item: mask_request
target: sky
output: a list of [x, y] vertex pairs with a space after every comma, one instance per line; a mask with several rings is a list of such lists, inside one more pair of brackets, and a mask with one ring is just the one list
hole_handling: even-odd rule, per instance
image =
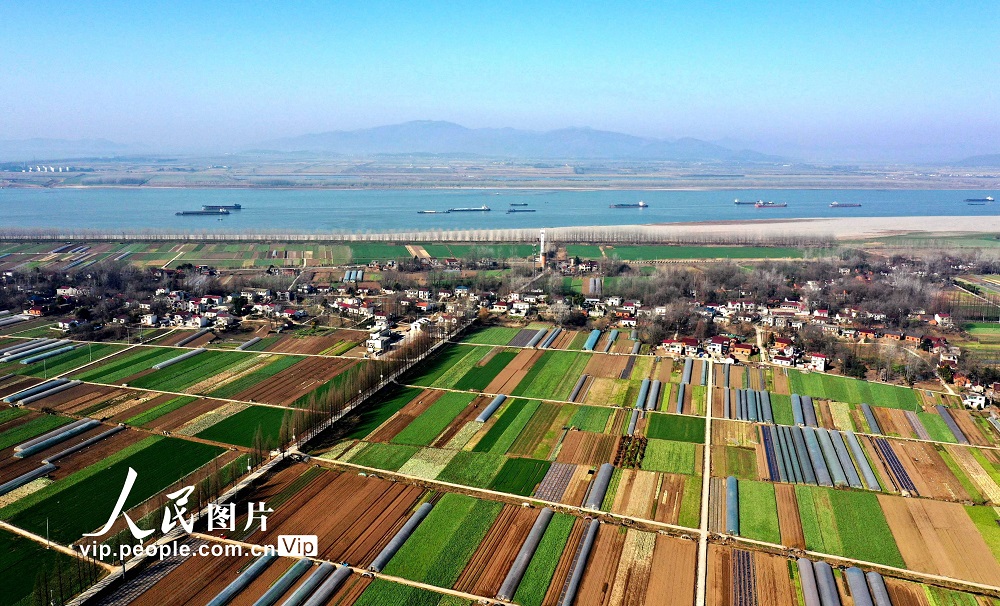
[[236, 151], [273, 138], [426, 119], [453, 121], [469, 127], [510, 127], [537, 130], [584, 126], [658, 138], [694, 137], [774, 153], [793, 153], [805, 158], [879, 156], [890, 160], [1000, 153], [1000, 11], [993, 2], [629, 2], [271, 2], [61, 2], [0, 0], [0, 139], [106, 139], [173, 151]]

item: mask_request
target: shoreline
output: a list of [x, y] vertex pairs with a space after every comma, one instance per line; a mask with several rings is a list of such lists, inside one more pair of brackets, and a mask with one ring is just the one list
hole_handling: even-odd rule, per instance
[[[904, 216], [890, 217], [785, 218], [591, 226], [544, 227], [548, 240], [563, 242], [601, 242], [609, 245], [691, 243], [741, 244], [790, 241], [812, 242], [912, 235], [948, 237], [972, 234], [1000, 234], [1000, 216]], [[307, 232], [252, 230], [235, 231], [211, 230], [174, 231], [146, 229], [124, 230], [70, 230], [40, 227], [36, 228], [10, 228], [0, 231], [0, 240], [107, 240], [210, 241], [235, 240], [385, 242], [537, 242], [540, 228], [426, 230], [371, 232]]]

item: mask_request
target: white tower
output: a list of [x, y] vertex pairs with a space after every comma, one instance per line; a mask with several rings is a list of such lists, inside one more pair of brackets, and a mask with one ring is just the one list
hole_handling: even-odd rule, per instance
[[540, 241], [539, 262], [541, 269], [544, 270], [545, 266], [545, 230], [544, 228], [540, 230]]

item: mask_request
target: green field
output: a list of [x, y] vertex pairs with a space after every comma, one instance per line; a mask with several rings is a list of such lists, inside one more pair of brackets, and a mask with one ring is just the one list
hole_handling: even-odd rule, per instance
[[510, 395], [541, 399], [567, 400], [583, 371], [590, 359], [591, 354], [584, 354], [576, 352], [546, 350], [524, 377]]
[[692, 476], [696, 471], [698, 449], [696, 444], [655, 439], [648, 439], [646, 450], [641, 465], [642, 470], [687, 474]]
[[526, 570], [513, 601], [524, 606], [541, 606], [544, 597], [551, 582], [560, 557], [566, 545], [576, 518], [567, 514], [555, 513], [551, 519]]
[[705, 440], [705, 418], [697, 417], [662, 414], [652, 414], [647, 418], [646, 435], [651, 438], [703, 444]]
[[469, 406], [475, 397], [473, 394], [467, 394], [452, 392], [445, 392], [421, 414], [391, 439], [391, 443], [429, 446], [434, 440], [465, 408]]
[[390, 561], [383, 571], [387, 575], [396, 576], [437, 586], [451, 588], [503, 507], [500, 503], [485, 501], [457, 494], [445, 494]]
[[790, 396], [776, 393], [770, 393], [770, 399], [772, 407], [772, 412], [775, 424], [794, 426], [794, 414], [792, 408]]
[[179, 396], [171, 399], [148, 410], [126, 420], [126, 424], [137, 426], [142, 426], [176, 410], [177, 410], [199, 398], [192, 396]]
[[920, 406], [916, 392], [905, 387], [862, 381], [856, 379], [819, 373], [805, 373], [795, 370], [788, 370], [790, 392], [814, 397], [855, 404], [867, 403], [873, 406], [912, 410], [919, 410]]
[[124, 346], [109, 344], [84, 344], [71, 351], [37, 362], [26, 365], [22, 365], [19, 374], [38, 377], [59, 375], [73, 370], [90, 362], [112, 354], [124, 348]]
[[48, 432], [71, 422], [73, 419], [65, 417], [44, 414], [36, 417], [16, 427], [13, 427], [0, 434], [0, 450], [10, 448]]
[[503, 454], [507, 452], [536, 411], [539, 409], [540, 403], [536, 401], [512, 400], [506, 406], [486, 435], [472, 449], [477, 452], [488, 452], [496, 454]]
[[774, 486], [770, 483], [746, 480], [740, 480], [738, 484], [740, 536], [777, 544], [781, 543]]
[[970, 322], [963, 325], [963, 330], [974, 336], [1000, 336], [1000, 323], [986, 322]]
[[795, 488], [807, 549], [903, 568], [905, 564], [895, 542], [875, 493], [829, 489], [820, 487], [797, 485]]
[[370, 443], [349, 461], [354, 464], [392, 471], [396, 471], [421, 449], [417, 446], [383, 443]]
[[221, 351], [209, 350], [138, 378], [129, 384], [130, 386], [172, 392], [181, 391], [206, 379], [224, 372], [228, 367], [248, 360], [249, 356], [258, 355], [232, 351]]
[[[363, 592], [356, 602], [354, 602], [354, 606], [397, 606], [401, 605], [412, 606], [471, 606], [471, 602], [456, 599], [454, 603], [444, 601], [447, 597], [435, 592], [417, 587], [392, 582], [382, 579], [375, 579]], [[344, 583], [347, 587], [356, 576]]]
[[42, 544], [0, 529], [0, 569], [3, 573], [2, 591], [0, 591], [0, 606], [28, 606], [39, 603], [47, 603], [47, 594], [41, 602], [37, 597], [32, 601], [32, 595], [36, 588], [36, 581], [41, 577], [47, 578], [51, 587], [55, 587], [61, 579], [67, 597], [77, 594], [91, 584], [91, 579], [85, 578], [81, 583], [79, 566], [76, 559], [55, 550], [48, 549]]
[[521, 329], [496, 326], [480, 328], [480, 329], [462, 338], [462, 342], [472, 344], [491, 345], [495, 345], [499, 346], [506, 345], [520, 332]]
[[123, 487], [128, 469], [133, 468], [138, 475], [125, 505], [126, 509], [146, 500], [224, 452], [223, 448], [192, 441], [154, 436], [127, 448], [104, 460], [68, 476], [0, 510], [0, 517], [22, 528], [44, 536], [47, 530], [53, 540], [68, 544], [78, 539], [85, 533], [99, 529], [107, 520]]
[[932, 440], [949, 443], [958, 443], [957, 439], [942, 417], [935, 413], [921, 411], [916, 413], [921, 423], [926, 429]]
[[513, 359], [516, 355], [516, 351], [498, 351], [489, 361], [482, 365], [477, 365], [472, 368], [455, 383], [454, 388], [461, 390], [483, 391], [492, 381]]
[[419, 388], [394, 385], [388, 389], [381, 391], [374, 402], [370, 404], [366, 403], [361, 410], [355, 410], [345, 423], [351, 423], [351, 431], [343, 436], [346, 439], [361, 439], [366, 437], [423, 391]]
[[607, 425], [613, 410], [609, 407], [581, 406], [576, 410], [568, 425], [584, 431], [589, 431], [597, 433], [603, 433]]
[[419, 370], [407, 376], [403, 382], [414, 385], [450, 388], [456, 382], [489, 352], [489, 348], [467, 345], [456, 345], [454, 346], [445, 346], [433, 358], [418, 366]]
[[489, 486], [504, 465], [507, 459], [504, 455], [500, 455], [488, 453], [464, 451], [459, 451], [452, 459], [436, 479], [440, 481], [480, 488], [485, 488]]
[[524, 496], [528, 496], [532, 494], [536, 486], [541, 482], [551, 465], [550, 461], [546, 461], [524, 458], [515, 458], [507, 460], [491, 484], [489, 488], [496, 491]]
[[181, 351], [174, 349], [147, 347], [132, 350], [114, 357], [97, 366], [91, 367], [80, 373], [73, 375], [72, 378], [87, 381], [110, 384], [118, 382], [142, 371], [148, 370], [154, 365], [180, 355]]
[[279, 437], [282, 418], [290, 412], [284, 409], [264, 406], [251, 406], [226, 418], [198, 433], [197, 437], [208, 440], [245, 447], [252, 447], [255, 434], [259, 428], [263, 438], [264, 444], [273, 447], [279, 447]]
[[352, 243], [350, 246], [350, 254], [351, 262], [356, 263], [362, 263], [366, 264], [372, 261], [385, 261], [399, 259], [407, 259], [411, 257], [405, 246], [392, 244], [370, 243]]
[[[605, 246], [604, 256], [615, 257], [624, 261], [665, 260], [680, 259], [757, 259], [786, 258], [800, 258], [804, 255], [802, 249], [783, 247], [724, 246], [623, 246], [613, 247]], [[566, 249], [569, 256], [587, 259], [600, 259], [602, 255], [599, 246], [583, 245], [568, 245]]]

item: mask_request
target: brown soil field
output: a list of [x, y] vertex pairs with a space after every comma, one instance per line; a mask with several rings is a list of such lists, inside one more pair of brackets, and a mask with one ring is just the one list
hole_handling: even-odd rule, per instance
[[832, 429], [835, 429], [836, 427], [830, 407], [830, 402], [827, 400], [822, 400], [814, 398], [813, 400], [817, 411], [817, 421], [819, 426]]
[[62, 413], [75, 414], [87, 414], [88, 409], [93, 409], [96, 405], [130, 392], [110, 386], [103, 386], [87, 384], [82, 384], [34, 402], [30, 405], [35, 408], [50, 408]]
[[562, 463], [571, 463], [596, 467], [604, 463], [610, 463], [617, 448], [620, 436], [616, 436], [576, 430], [572, 430], [567, 433], [556, 460]]
[[[14, 458], [13, 446], [0, 452], [0, 483], [11, 480], [40, 466], [44, 459], [111, 429], [106, 425], [99, 425], [79, 435], [25, 458]], [[50, 474], [55, 477], [64, 477], [88, 464], [102, 459], [125, 445], [139, 441], [147, 435], [129, 430], [118, 433], [88, 448], [57, 461], [57, 469]], [[95, 459], [89, 456], [94, 451], [105, 453]], [[112, 446], [110, 450], [104, 446], [108, 441], [121, 446]], [[130, 441], [122, 434], [131, 434], [135, 439]], [[6, 427], [15, 427], [9, 423]], [[27, 418], [33, 418], [30, 414]]]
[[563, 330], [556, 338], [550, 346], [550, 349], [559, 349], [563, 350], [568, 349], [572, 342], [580, 331], [573, 331]]
[[806, 548], [794, 486], [795, 485], [778, 483], [774, 485], [776, 496], [779, 526], [782, 544], [793, 548], [802, 549]]
[[948, 576], [960, 579], [993, 585], [1000, 583], [1000, 566], [961, 504], [884, 495], [877, 495], [906, 566], [917, 571]]
[[[99, 462], [129, 446], [149, 437], [148, 433], [130, 429], [126, 429], [56, 462], [57, 468], [51, 475], [56, 479], [60, 479], [91, 465]], [[105, 424], [88, 433], [76, 440], [62, 444], [40, 454], [42, 458], [49, 456], [85, 439], [109, 429]]]
[[[425, 491], [419, 487], [346, 473], [327, 472], [318, 475], [269, 516], [267, 530], [254, 532], [247, 540], [260, 544], [275, 544], [280, 534], [314, 534], [318, 536], [321, 558], [337, 562], [345, 561], [355, 566], [367, 566], [407, 520]], [[336, 504], [336, 515], [327, 515], [332, 504]]]
[[887, 577], [884, 578], [891, 601], [894, 606], [932, 606], [927, 598], [925, 590], [921, 585]]
[[626, 537], [625, 528], [601, 524], [591, 551], [575, 602], [575, 606], [605, 606], [610, 604], [611, 592], [621, 558], [622, 551]]
[[627, 333], [621, 333], [612, 348], [610, 352], [621, 354], [629, 354], [632, 350], [634, 342], [627, 338]]
[[542, 606], [557, 606], [563, 588], [573, 563], [577, 549], [589, 525], [589, 520], [578, 519], [573, 526], [567, 543], [560, 557], [546, 594], [542, 602]]
[[543, 352], [538, 350], [521, 349], [511, 361], [490, 383], [483, 392], [487, 393], [498, 393], [509, 394], [524, 378]]
[[730, 549], [716, 544], [710, 544], [708, 548], [708, 566], [706, 603], [711, 606], [730, 606], [736, 603], [733, 598], [732, 559], [732, 553]]
[[539, 510], [506, 504], [454, 585], [454, 589], [483, 596], [495, 596], [508, 572], [538, 515]]
[[659, 481], [658, 474], [654, 472], [630, 469], [622, 469], [621, 474], [621, 479], [611, 507], [612, 513], [649, 519], [653, 517]]
[[673, 370], [674, 362], [673, 358], [662, 358], [656, 371], [655, 375], [663, 384], [669, 383]]
[[0, 398], [2, 398], [39, 384], [44, 380], [26, 376], [16, 375], [0, 382]]
[[591, 355], [591, 357], [583, 372], [593, 377], [597, 377], [613, 379], [618, 379], [628, 360], [627, 356], [616, 356], [599, 354]]
[[474, 420], [479, 414], [493, 399], [487, 396], [479, 396], [474, 399], [471, 404], [464, 409], [445, 429], [442, 433], [430, 446], [441, 448], [445, 446], [467, 423]]
[[[758, 552], [753, 554], [758, 604], [762, 606], [785, 606], [789, 604], [796, 604], [798, 599], [798, 592], [789, 575], [788, 568], [788, 559], [778, 556]], [[853, 606], [851, 601], [843, 600], [844, 606]], [[842, 596], [847, 595], [841, 591]]]
[[594, 472], [593, 468], [582, 465], [577, 466], [569, 483], [559, 502], [573, 506], [582, 506], [588, 488]]
[[700, 385], [702, 377], [703, 364], [702, 360], [695, 359], [692, 366], [691, 380], [690, 383], [692, 385]]
[[655, 510], [653, 516], [654, 520], [670, 524], [677, 524], [679, 519], [685, 486], [688, 481], [699, 481], [695, 478], [679, 474], [661, 473], [659, 491], [655, 501]]
[[185, 338], [192, 335], [195, 331], [181, 330], [174, 330], [174, 331], [160, 338], [151, 341], [156, 345], [169, 346], [173, 346]]
[[934, 445], [930, 443], [898, 440], [889, 440], [901, 463], [909, 475], [921, 496], [942, 499], [962, 501], [970, 500], [970, 497], [936, 450]]
[[657, 534], [647, 589], [645, 603], [651, 605], [689, 606], [695, 602], [695, 573], [697, 554], [697, 546], [695, 542]]
[[877, 407], [872, 407], [873, 414], [883, 433], [887, 435], [895, 435], [908, 438], [914, 438], [917, 436], [902, 410], [892, 409]]
[[712, 416], [717, 419], [721, 419], [725, 418], [725, 392], [724, 388], [717, 387], [713, 387], [712, 402]]
[[226, 402], [204, 398], [196, 400], [153, 421], [148, 428], [159, 431], [175, 431], [200, 416], [211, 411], [226, 405]]
[[[143, 593], [140, 598], [132, 603], [137, 605], [176, 606], [187, 604], [205, 604], [210, 601], [230, 583], [236, 579], [240, 572], [254, 560], [250, 555], [242, 557], [190, 557], [169, 574]], [[279, 558], [273, 562], [245, 589], [229, 603], [234, 606], [250, 606], [296, 561], [291, 558]]]
[[976, 425], [970, 412], [962, 409], [950, 409], [949, 411], [961, 431], [973, 445], [982, 446], [990, 446], [994, 444], [985, 436], [979, 426]]
[[267, 380], [236, 394], [233, 399], [247, 401], [261, 402], [280, 405], [289, 405], [339, 374], [355, 363], [349, 360], [312, 357], [297, 363]]
[[774, 369], [773, 374], [773, 378], [774, 392], [779, 394], [790, 395], [790, 390], [788, 378], [781, 369]]
[[329, 335], [323, 336], [295, 336], [290, 334], [282, 335], [274, 342], [264, 350], [266, 351], [282, 353], [312, 355], [319, 354], [343, 341], [349, 341], [358, 344], [367, 338], [367, 334], [363, 331], [340, 329]]
[[428, 408], [432, 404], [437, 401], [444, 392], [430, 389], [425, 389], [409, 402], [398, 412], [378, 428], [369, 436], [367, 441], [376, 442], [388, 442]]
[[[656, 534], [634, 530], [629, 530], [626, 534], [620, 558], [607, 602], [610, 606], [639, 605], [647, 603], [647, 592], [651, 570], [653, 563], [653, 554], [656, 543]], [[649, 596], [655, 603], [659, 603], [659, 596]]]

